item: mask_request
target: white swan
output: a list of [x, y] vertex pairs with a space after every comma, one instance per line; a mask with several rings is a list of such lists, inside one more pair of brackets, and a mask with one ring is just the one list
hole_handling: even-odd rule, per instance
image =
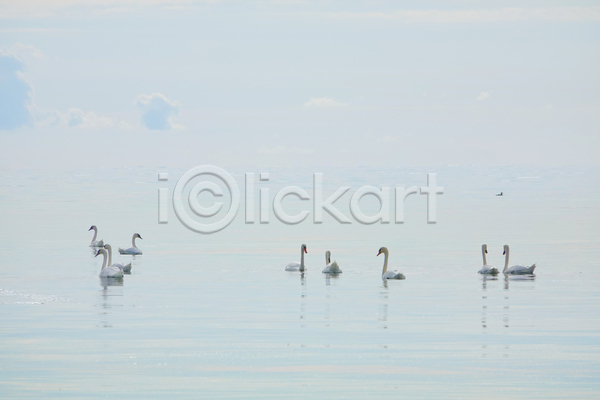
[[107, 250], [108, 254], [108, 264], [106, 265], [118, 267], [121, 270], [126, 273], [130, 273], [131, 272], [132, 264], [131, 262], [127, 264], [117, 263], [112, 264], [112, 248], [110, 244], [105, 244], [104, 247]]
[[123, 278], [123, 272], [118, 267], [114, 266], [107, 266], [107, 257], [108, 253], [104, 248], [100, 248], [96, 254], [96, 256], [102, 254], [104, 258], [103, 261], [102, 268], [99, 275], [100, 278]]
[[518, 265], [512, 266], [508, 269], [509, 257], [509, 246], [504, 244], [504, 250], [503, 255], [505, 255], [505, 265], [503, 270], [503, 274], [508, 275], [533, 275], [534, 271], [536, 267], [536, 263], [528, 267], [526, 266]]
[[136, 238], [142, 239], [143, 240], [141, 236], [137, 233], [135, 233], [132, 238], [132, 247], [126, 249], [120, 248], [118, 249], [120, 254], [138, 255], [142, 255], [142, 251], [138, 249], [135, 242]]
[[301, 263], [295, 262], [290, 263], [285, 267], [285, 271], [298, 271], [303, 272], [305, 271], [304, 258], [304, 253], [307, 253], [307, 247], [305, 244], [301, 244]]
[[331, 262], [330, 259], [331, 252], [330, 251], [326, 251], [325, 255], [326, 259], [326, 266], [323, 270], [322, 272], [324, 273], [333, 274], [337, 274], [342, 273], [342, 271], [336, 261]]
[[499, 272], [497, 268], [493, 266], [487, 265], [486, 257], [487, 251], [487, 244], [483, 244], [482, 246], [483, 266], [478, 272], [479, 274], [492, 275], [497, 275]]
[[377, 255], [378, 256], [383, 253], [385, 256], [383, 269], [382, 274], [382, 279], [405, 279], [405, 276], [401, 273], [395, 270], [396, 271], [389, 271], [387, 270], [388, 266], [389, 250], [385, 247], [381, 247]]
[[98, 241], [96, 240], [97, 236], [97, 227], [94, 225], [92, 225], [89, 229], [88, 231], [94, 230], [94, 235], [89, 247], [104, 247], [104, 245], [103, 240]]

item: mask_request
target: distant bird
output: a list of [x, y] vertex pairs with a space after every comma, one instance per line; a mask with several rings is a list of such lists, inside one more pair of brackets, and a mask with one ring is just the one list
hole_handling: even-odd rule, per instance
[[130, 248], [125, 249], [121, 248], [118, 249], [120, 254], [139, 255], [143, 254], [141, 253], [143, 252], [139, 249], [138, 249], [135, 242], [136, 238], [142, 239], [142, 237], [137, 233], [135, 233], [132, 238], [132, 247]]
[[500, 194], [496, 194], [496, 196], [503, 196], [503, 192], [498, 193]]
[[88, 231], [94, 230], [94, 235], [89, 247], [95, 247], [99, 248], [104, 247], [104, 245], [103, 240], [96, 240], [97, 236], [97, 227], [94, 225], [92, 225], [89, 229]]

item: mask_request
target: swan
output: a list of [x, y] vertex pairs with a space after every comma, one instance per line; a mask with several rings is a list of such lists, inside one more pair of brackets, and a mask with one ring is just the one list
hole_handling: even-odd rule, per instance
[[108, 264], [106, 265], [118, 267], [121, 270], [126, 273], [130, 273], [131, 272], [132, 264], [131, 262], [127, 264], [117, 263], [112, 264], [112, 248], [110, 244], [105, 244], [104, 248], [107, 250], [108, 254]]
[[305, 244], [301, 244], [301, 263], [295, 262], [290, 263], [285, 267], [285, 271], [298, 271], [303, 272], [305, 271], [304, 258], [304, 253], [307, 253], [307, 247]]
[[100, 248], [96, 254], [96, 256], [102, 254], [104, 258], [103, 261], [102, 268], [99, 275], [100, 278], [123, 278], [123, 272], [118, 267], [114, 266], [107, 266], [107, 258], [108, 252], [104, 248]]
[[331, 262], [330, 259], [331, 252], [330, 251], [326, 251], [325, 255], [326, 259], [326, 266], [323, 270], [322, 272], [324, 273], [333, 274], [337, 274], [342, 273], [342, 271], [336, 261]]
[[396, 270], [394, 271], [389, 271], [387, 270], [388, 266], [389, 250], [385, 247], [381, 247], [377, 255], [378, 256], [383, 253], [385, 256], [383, 269], [382, 274], [382, 279], [405, 279], [405, 276], [401, 273]]
[[509, 246], [504, 244], [504, 250], [503, 255], [505, 255], [505, 265], [503, 270], [503, 274], [508, 275], [533, 275], [534, 271], [536, 267], [536, 263], [528, 267], [526, 266], [518, 265], [512, 266], [508, 269], [509, 257]]
[[497, 275], [499, 272], [497, 268], [489, 265], [487, 265], [486, 257], [487, 251], [487, 244], [483, 244], [482, 246], [483, 266], [478, 272], [479, 274], [492, 275]]
[[88, 231], [94, 230], [94, 235], [89, 247], [104, 247], [104, 246], [103, 240], [96, 241], [97, 235], [97, 227], [94, 225], [92, 225], [89, 229]]
[[496, 196], [503, 196], [503, 192], [498, 193], [500, 194], [496, 194]]
[[120, 254], [141, 255], [142, 251], [138, 249], [135, 242], [136, 238], [142, 239], [143, 240], [141, 236], [137, 233], [135, 233], [132, 238], [132, 247], [126, 249], [120, 248], [118, 249]]

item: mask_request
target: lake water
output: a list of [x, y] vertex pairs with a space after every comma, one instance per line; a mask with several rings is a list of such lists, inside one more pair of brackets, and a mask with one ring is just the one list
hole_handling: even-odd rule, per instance
[[[4, 171], [0, 179], [0, 398], [106, 397], [163, 398], [167, 396], [202, 398], [460, 398], [465, 399], [600, 398], [600, 168], [446, 167], [426, 169], [229, 169], [243, 191], [245, 172], [256, 172], [256, 190], [269, 187], [271, 196], [286, 185], [298, 185], [312, 194], [312, 172], [323, 172], [326, 198], [342, 185], [353, 188], [335, 204], [351, 220], [347, 205], [352, 192], [362, 186], [426, 186], [428, 172], [435, 172], [445, 194], [438, 196], [437, 224], [427, 224], [427, 196], [413, 195], [406, 199], [405, 222], [365, 225], [355, 222], [343, 225], [326, 215], [323, 224], [312, 224], [312, 214], [299, 225], [284, 225], [272, 213], [268, 224], [244, 224], [244, 201], [233, 224], [216, 234], [204, 235], [187, 230], [178, 220], [169, 204], [169, 224], [157, 224], [157, 189], [172, 189], [185, 170], [147, 167], [60, 172]], [[133, 271], [120, 282], [102, 282], [98, 277], [102, 260], [89, 247], [92, 223], [99, 227], [99, 238], [116, 247], [129, 247], [134, 231], [142, 234], [138, 244], [145, 254], [136, 257], [113, 255], [117, 262], [133, 260]], [[511, 245], [511, 264], [537, 264], [535, 279], [485, 279], [480, 275], [482, 242], [489, 244], [488, 264], [503, 267], [502, 245]], [[375, 256], [382, 245], [390, 249], [390, 268], [402, 271], [407, 280], [381, 282], [382, 257]], [[308, 245], [307, 274], [284, 272], [285, 264], [299, 260], [301, 243]], [[325, 250], [330, 250], [344, 272], [335, 278], [322, 275]], [[289, 214], [311, 209], [311, 202], [287, 197], [284, 203]], [[379, 202], [368, 196], [361, 203], [368, 212], [376, 212]], [[270, 172], [269, 182], [258, 182], [258, 172]], [[169, 182], [157, 181], [159, 171], [169, 172]]]

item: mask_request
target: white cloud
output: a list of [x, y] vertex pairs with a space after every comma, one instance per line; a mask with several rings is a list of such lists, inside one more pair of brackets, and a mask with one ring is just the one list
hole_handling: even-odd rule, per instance
[[487, 100], [490, 96], [490, 93], [484, 91], [480, 93], [476, 99], [478, 101], [483, 101]]
[[42, 51], [35, 47], [35, 46], [22, 43], [15, 43], [9, 46], [4, 46], [0, 47], [0, 54], [16, 56], [20, 59], [28, 62], [32, 59], [41, 59], [45, 57]]
[[98, 116], [95, 112], [91, 111], [86, 112], [78, 108], [71, 108], [65, 113], [55, 110], [44, 110], [34, 107], [34, 113], [37, 126], [58, 126], [88, 130], [106, 128], [115, 128], [129, 130], [133, 127], [125, 121], [118, 121], [109, 117]]
[[172, 101], [167, 98], [161, 93], [154, 93], [150, 95], [143, 94], [138, 96], [135, 103], [142, 108], [143, 113], [142, 118], [142, 122], [145, 127], [152, 130], [167, 130], [173, 128], [183, 128], [182, 126], [173, 124], [172, 120], [179, 112], [180, 103], [176, 101]]
[[85, 129], [91, 129], [98, 128], [111, 127], [115, 126], [115, 122], [111, 118], [105, 117], [100, 117], [93, 112], [92, 111], [86, 112], [78, 108], [71, 108], [67, 113], [61, 116], [65, 124], [71, 127], [79, 127]]
[[348, 104], [336, 101], [332, 98], [328, 97], [323, 97], [321, 98], [312, 98], [304, 104], [304, 107], [311, 108], [337, 108], [346, 107]]
[[24, 78], [22, 72], [24, 69], [24, 64], [21, 59], [13, 55], [0, 53], [0, 130], [11, 130], [27, 124], [32, 121], [31, 112], [33, 90], [31, 86]]
[[36, 106], [34, 102], [34, 93], [32, 85], [25, 79], [22, 71], [26, 68], [23, 59], [39, 59], [45, 57], [43, 53], [34, 46], [21, 43], [17, 43], [10, 46], [4, 46], [0, 48], [0, 129], [5, 130], [14, 129], [35, 122], [35, 126], [60, 126], [90, 129], [109, 127], [116, 127], [127, 130], [131, 126], [124, 122], [118, 122], [110, 118], [98, 116], [93, 111], [85, 112], [78, 108], [71, 108], [66, 114], [56, 110], [44, 110]]

